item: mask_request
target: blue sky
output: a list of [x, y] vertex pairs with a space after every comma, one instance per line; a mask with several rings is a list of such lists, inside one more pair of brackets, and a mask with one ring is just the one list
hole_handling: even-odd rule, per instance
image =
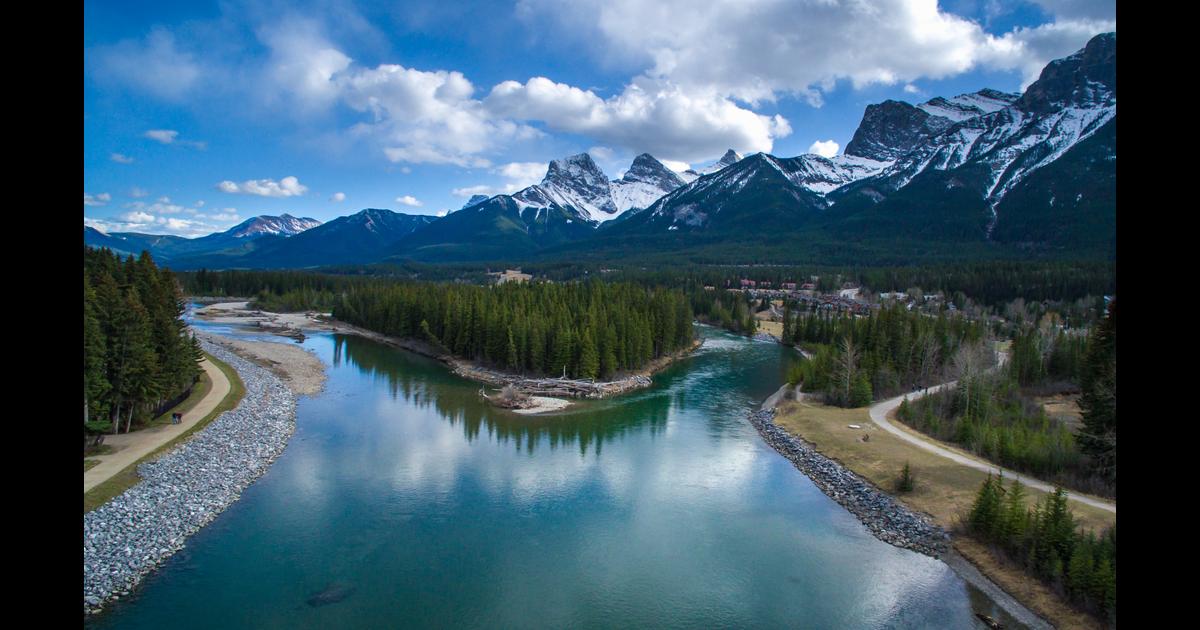
[[200, 236], [260, 214], [288, 213], [327, 220], [371, 206], [427, 215], [460, 208], [470, 194], [511, 192], [540, 180], [548, 160], [588, 150], [610, 177], [618, 177], [638, 153], [649, 152], [676, 169], [709, 164], [727, 149], [790, 156], [810, 152], [817, 141], [844, 149], [868, 104], [891, 98], [916, 102], [988, 88], [1020, 92], [1049, 60], [1071, 54], [1096, 33], [1115, 30], [1115, 1], [901, 0], [716, 0], [699, 4], [689, 0], [576, 0], [353, 2], [255, 2], [86, 2], [84, 6], [84, 223], [101, 229]]

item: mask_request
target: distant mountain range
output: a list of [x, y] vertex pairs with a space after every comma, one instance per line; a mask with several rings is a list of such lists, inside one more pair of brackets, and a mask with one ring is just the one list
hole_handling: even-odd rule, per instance
[[709, 168], [676, 173], [649, 154], [639, 155], [620, 179], [610, 180], [586, 153], [551, 161], [542, 182], [509, 195], [474, 196], [460, 209], [440, 218], [370, 209], [325, 223], [292, 217], [257, 217], [224, 232], [197, 239], [131, 233], [107, 234], [85, 227], [85, 243], [135, 253], [145, 249], [173, 268], [296, 267], [402, 259], [426, 261], [480, 261], [540, 258], [604, 258], [652, 252], [697, 254], [719, 251], [743, 257], [747, 247], [755, 247], [753, 259], [815, 260], [833, 255], [864, 264], [972, 257], [976, 255], [1112, 258], [1115, 238], [1116, 35], [1098, 35], [1077, 53], [1050, 63], [1022, 95], [988, 90], [913, 104], [891, 100], [869, 106], [843, 154], [830, 158], [809, 154], [786, 158], [760, 153], [744, 157], [731, 150]]

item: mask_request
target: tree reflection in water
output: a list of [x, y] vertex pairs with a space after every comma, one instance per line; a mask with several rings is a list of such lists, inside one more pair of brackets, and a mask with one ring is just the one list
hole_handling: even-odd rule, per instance
[[[599, 456], [603, 444], [633, 429], [647, 428], [653, 436], [665, 430], [672, 396], [656, 387], [609, 400], [578, 400], [567, 411], [550, 415], [525, 416], [490, 406], [477, 395], [481, 384], [455, 375], [441, 362], [355, 335], [334, 334], [333, 365], [338, 368], [344, 362], [377, 379], [385, 379], [392, 399], [401, 398], [421, 409], [434, 408], [440, 416], [453, 425], [461, 423], [466, 439], [473, 442], [483, 430], [502, 443], [512, 442], [516, 448], [532, 454], [544, 438], [552, 450], [577, 444], [582, 456], [594, 445], [594, 455]], [[676, 405], [683, 401], [681, 390], [674, 396]], [[622, 405], [621, 413], [610, 413], [615, 405]]]

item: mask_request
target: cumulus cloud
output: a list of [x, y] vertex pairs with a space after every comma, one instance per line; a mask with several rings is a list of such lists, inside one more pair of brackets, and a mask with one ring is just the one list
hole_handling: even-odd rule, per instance
[[808, 149], [808, 153], [816, 154], [827, 158], [831, 158], [837, 155], [839, 148], [839, 144], [833, 140], [819, 140], [812, 143]]
[[392, 64], [384, 64], [375, 68], [356, 71], [338, 79], [345, 103], [355, 110], [371, 114], [372, 122], [360, 123], [351, 128], [351, 135], [377, 143], [388, 160], [395, 162], [450, 164], [472, 167], [490, 167], [490, 161], [479, 155], [514, 140], [531, 139], [541, 134], [535, 128], [492, 116], [479, 101], [471, 98], [475, 88], [461, 73], [442, 71], [427, 72]]
[[419, 207], [425, 205], [421, 201], [410, 195], [405, 195], [395, 199], [396, 203], [407, 206], [412, 207]]
[[[922, 78], [940, 79], [978, 68], [1027, 71], [1081, 47], [1090, 36], [1116, 27], [1108, 11], [1082, 11], [1083, 2], [1068, 0], [1043, 2], [1061, 20], [1033, 29], [1019, 29], [999, 37], [984, 31], [978, 23], [942, 10], [934, 0], [879, 0], [871, 2], [775, 1], [748, 3], [738, 0], [715, 0], [699, 4], [688, 0], [663, 0], [649, 4], [635, 0], [582, 0], [568, 4], [547, 0], [521, 0], [522, 15], [553, 15], [576, 39], [593, 42], [595, 54], [645, 64], [644, 77], [670, 82], [687, 92], [704, 89], [752, 104], [774, 101], [779, 94], [791, 94], [818, 106], [839, 81], [847, 80], [856, 88], [874, 84], [890, 85]], [[1054, 45], [1033, 40], [1054, 39]]]
[[337, 203], [343, 202], [346, 198], [346, 194], [343, 192], [336, 192], [330, 197], [330, 201]]
[[788, 121], [779, 115], [769, 116], [757, 114], [708, 89], [686, 90], [676, 85], [641, 79], [629, 85], [619, 94], [605, 100], [591, 91], [556, 82], [544, 77], [534, 77], [523, 84], [508, 80], [495, 86], [484, 102], [495, 113], [518, 119], [542, 121], [553, 130], [583, 134], [639, 152], [648, 151], [657, 157], [680, 161], [702, 159], [731, 147], [743, 152], [770, 151], [775, 139], [789, 135], [791, 131]]
[[142, 198], [148, 196], [149, 192], [136, 186], [131, 188], [129, 195], [134, 198]]
[[339, 98], [339, 87], [333, 80], [334, 76], [348, 67], [352, 60], [327, 41], [320, 25], [315, 20], [291, 17], [280, 22], [272, 24], [259, 30], [259, 39], [270, 49], [270, 56], [263, 70], [267, 79], [278, 89], [267, 96], [283, 100], [291, 108], [300, 107], [309, 112], [327, 107]]
[[120, 153], [112, 153], [110, 156], [111, 161], [118, 163], [125, 164], [129, 164], [134, 162], [134, 158], [124, 155]]
[[237, 209], [233, 208], [225, 208], [220, 211], [211, 215], [211, 219], [218, 221], [235, 221], [240, 218]]
[[111, 195], [108, 193], [102, 193], [95, 195], [90, 194], [85, 192], [84, 197], [84, 206], [102, 206], [107, 204], [111, 199]]
[[307, 191], [307, 187], [299, 183], [298, 179], [293, 176], [287, 176], [277, 182], [271, 179], [248, 180], [239, 184], [229, 180], [225, 180], [217, 184], [217, 189], [223, 192], [234, 194], [247, 194], [277, 198], [298, 196], [302, 195]]
[[452, 194], [461, 197], [468, 198], [475, 195], [482, 195], [493, 196], [499, 194], [511, 194], [541, 181], [547, 173], [548, 167], [547, 162], [512, 162], [490, 169], [490, 173], [503, 177], [506, 181], [499, 185], [489, 185], [483, 184], [453, 189]]

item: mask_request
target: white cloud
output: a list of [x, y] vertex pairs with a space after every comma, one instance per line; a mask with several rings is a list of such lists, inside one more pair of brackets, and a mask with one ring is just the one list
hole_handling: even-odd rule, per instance
[[134, 158], [124, 155], [120, 153], [112, 153], [110, 156], [111, 161], [118, 163], [125, 164], [130, 164], [134, 162]]
[[155, 222], [156, 216], [140, 211], [132, 211], [121, 215], [121, 219], [127, 222], [143, 224]]
[[108, 193], [102, 193], [95, 195], [90, 194], [85, 192], [83, 202], [85, 206], [102, 206], [107, 204], [111, 199], [111, 195]]
[[164, 28], [154, 27], [142, 41], [126, 40], [113, 45], [93, 48], [85, 57], [85, 61], [91, 61], [92, 77], [102, 82], [120, 82], [163, 99], [173, 101], [180, 101], [195, 87], [202, 74], [202, 65], [189, 53], [178, 49], [173, 34]]
[[146, 131], [143, 135], [147, 138], [152, 139], [163, 144], [171, 144], [175, 142], [179, 132], [174, 130], [167, 130], [156, 129]]
[[142, 136], [167, 145], [177, 144], [178, 145], [191, 147], [200, 150], [205, 150], [207, 147], [207, 143], [202, 141], [178, 140], [179, 131], [174, 130], [155, 129], [146, 131]]
[[264, 69], [267, 78], [278, 90], [267, 96], [277, 99], [291, 109], [300, 108], [306, 113], [326, 108], [339, 98], [339, 87], [333, 80], [334, 76], [348, 67], [352, 60], [328, 42], [319, 24], [314, 20], [292, 17], [259, 30], [259, 39], [272, 51]]
[[395, 199], [396, 203], [407, 206], [412, 207], [418, 207], [423, 206], [423, 202], [410, 195], [405, 195]]
[[907, 83], [903, 89], [905, 93], [917, 95], [922, 95], [923, 91], [918, 87], [911, 83]]
[[336, 192], [330, 197], [330, 201], [337, 203], [343, 202], [346, 198], [346, 194], [343, 192]]
[[490, 169], [491, 173], [502, 176], [507, 181], [501, 185], [477, 185], [453, 189], [451, 193], [457, 196], [468, 198], [475, 195], [483, 195], [492, 196], [498, 194], [511, 194], [541, 181], [547, 173], [548, 165], [544, 162], [512, 162]]
[[307, 187], [299, 183], [298, 179], [293, 176], [287, 176], [277, 182], [271, 179], [247, 180], [239, 184], [229, 180], [225, 180], [217, 184], [217, 189], [223, 192], [234, 194], [239, 193], [270, 197], [290, 197], [303, 195], [307, 191]]
[[135, 186], [130, 191], [129, 195], [134, 198], [142, 198], [148, 196], [149, 192], [145, 190]]
[[690, 163], [681, 161], [668, 160], [659, 158], [662, 163], [670, 169], [678, 173], [681, 173], [691, 168]]
[[833, 140], [829, 140], [821, 141], [819, 140], [812, 143], [808, 149], [807, 153], [813, 153], [827, 158], [831, 158], [837, 155], [839, 148], [839, 144]]
[[178, 214], [189, 210], [183, 206], [171, 203], [169, 198], [165, 197], [160, 197], [156, 202], [149, 204], [139, 201], [127, 203], [123, 207], [131, 209], [138, 212], [147, 213], [152, 213], [157, 215], [168, 214]]
[[479, 101], [471, 98], [475, 88], [461, 73], [442, 71], [428, 72], [385, 63], [373, 69], [354, 71], [338, 80], [346, 105], [358, 111], [371, 114], [373, 121], [358, 124], [351, 128], [351, 136], [376, 143], [389, 161], [396, 162], [449, 164], [473, 167], [489, 167], [490, 161], [480, 156], [506, 142], [537, 137], [540, 132], [528, 126], [493, 117]]
[[788, 121], [781, 116], [759, 115], [710, 90], [703, 89], [689, 90], [665, 82], [637, 79], [616, 96], [604, 100], [592, 92], [540, 77], [534, 77], [523, 84], [507, 80], [493, 88], [484, 103], [495, 113], [517, 119], [542, 121], [553, 130], [582, 134], [638, 152], [649, 152], [661, 159], [684, 161], [703, 159], [732, 147], [743, 153], [770, 151], [775, 139], [789, 135], [791, 131]]
[[235, 221], [239, 219], [238, 211], [234, 208], [224, 208], [219, 212], [211, 215], [211, 219], [218, 221]]
[[[689, 0], [661, 0], [650, 4], [636, 0], [581, 0], [567, 4], [548, 0], [521, 0], [519, 15], [556, 17], [566, 37], [591, 43], [594, 55], [645, 67], [643, 78], [666, 82], [688, 93], [706, 91], [752, 104], [774, 101], [781, 93], [803, 98], [817, 107], [838, 81], [847, 80], [855, 87], [949, 77], [978, 68], [1028, 71], [1083, 46], [1092, 35], [1116, 28], [1109, 12], [1076, 10], [1084, 3], [1070, 0], [1045, 1], [1061, 18], [1052, 24], [1011, 32], [999, 37], [985, 32], [978, 23], [942, 10], [935, 0], [877, 0], [870, 2], [834, 2], [811, 0], [806, 2], [717, 0], [698, 4]], [[1034, 45], [1034, 30], [1056, 40], [1055, 45]]]

